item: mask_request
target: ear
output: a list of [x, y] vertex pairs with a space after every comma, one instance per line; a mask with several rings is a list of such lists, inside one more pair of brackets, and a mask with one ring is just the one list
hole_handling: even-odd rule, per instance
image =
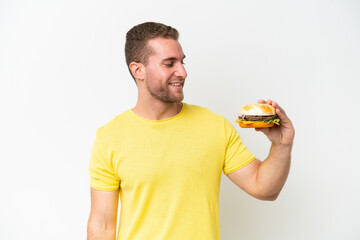
[[145, 69], [143, 64], [141, 63], [135, 62], [131, 62], [129, 65], [129, 69], [130, 67], [131, 72], [135, 78], [136, 79], [142, 81], [140, 80], [144, 80], [145, 73]]

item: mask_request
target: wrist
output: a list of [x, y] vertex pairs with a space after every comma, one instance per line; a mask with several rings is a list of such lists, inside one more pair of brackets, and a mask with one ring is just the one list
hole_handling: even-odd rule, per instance
[[282, 146], [285, 147], [291, 147], [293, 145], [294, 137], [295, 136], [281, 136], [277, 139], [273, 139], [273, 141], [271, 141], [272, 145]]
[[286, 152], [291, 151], [293, 144], [292, 140], [291, 142], [287, 143], [276, 142], [272, 142], [271, 149], [277, 150], [284, 151]]

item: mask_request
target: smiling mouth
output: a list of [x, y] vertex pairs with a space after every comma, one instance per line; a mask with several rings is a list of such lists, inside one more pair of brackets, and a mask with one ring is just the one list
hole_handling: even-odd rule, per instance
[[168, 83], [172, 86], [183, 86], [183, 84], [181, 83]]

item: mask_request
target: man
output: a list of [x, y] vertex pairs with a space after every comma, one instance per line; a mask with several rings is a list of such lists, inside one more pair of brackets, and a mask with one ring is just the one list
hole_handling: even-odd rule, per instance
[[[275, 102], [270, 100], [265, 101], [276, 108], [276, 112], [281, 120], [281, 126], [255, 130], [264, 132], [272, 143], [269, 155], [265, 161], [259, 161], [246, 149], [232, 124], [220, 115], [198, 106], [183, 103], [183, 88], [187, 74], [184, 67], [184, 53], [178, 41], [178, 33], [176, 29], [157, 23], [148, 22], [133, 27], [127, 34], [125, 50], [127, 64], [138, 89], [137, 106], [122, 113], [97, 131], [90, 159], [91, 193], [91, 211], [88, 224], [88, 239], [116, 239], [117, 210], [119, 194], [121, 201], [121, 209], [117, 239], [126, 240], [150, 239], [189, 240], [211, 240], [220, 238], [219, 225], [219, 191], [222, 171], [239, 187], [254, 197], [264, 200], [276, 200], [286, 180], [290, 165], [290, 156], [294, 135], [294, 127], [282, 108]], [[266, 103], [263, 99], [258, 103]]]

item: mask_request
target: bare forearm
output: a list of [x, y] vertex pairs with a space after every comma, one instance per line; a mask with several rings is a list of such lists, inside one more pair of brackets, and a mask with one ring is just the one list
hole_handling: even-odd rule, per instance
[[116, 238], [116, 227], [113, 223], [109, 226], [106, 225], [106, 224], [93, 220], [90, 216], [87, 229], [87, 239], [90, 240], [115, 240]]
[[89, 240], [116, 240], [117, 211], [118, 207], [119, 189], [112, 191], [104, 191], [91, 188], [91, 210], [88, 222], [87, 233], [88, 237], [86, 238]]
[[289, 172], [291, 159], [291, 154], [292, 144], [285, 145], [281, 144], [275, 144], [273, 143], [271, 147], [269, 155], [266, 159], [260, 166], [257, 173], [256, 178], [258, 192], [262, 193], [264, 199], [271, 200], [275, 200], [279, 194], [286, 181]]

